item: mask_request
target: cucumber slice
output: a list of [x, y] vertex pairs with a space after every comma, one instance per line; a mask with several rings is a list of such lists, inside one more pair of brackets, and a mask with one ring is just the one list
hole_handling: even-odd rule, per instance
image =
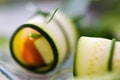
[[74, 75], [79, 77], [80, 76], [88, 75], [99, 74], [103, 74], [108, 71], [108, 63], [111, 44], [111, 40], [100, 38], [83, 37], [82, 37], [81, 37], [78, 42], [77, 48], [75, 56], [74, 65]]

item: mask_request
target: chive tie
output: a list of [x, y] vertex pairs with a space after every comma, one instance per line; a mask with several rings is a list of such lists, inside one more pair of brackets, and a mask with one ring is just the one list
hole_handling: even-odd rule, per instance
[[29, 37], [33, 39], [36, 38], [40, 38], [41, 36], [42, 35], [38, 34], [31, 32], [29, 35]]
[[116, 39], [112, 39], [112, 41], [110, 49], [110, 53], [108, 63], [108, 71], [112, 71], [112, 63], [114, 52]]

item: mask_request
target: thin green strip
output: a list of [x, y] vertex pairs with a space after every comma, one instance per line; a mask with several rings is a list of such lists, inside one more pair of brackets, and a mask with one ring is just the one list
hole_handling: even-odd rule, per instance
[[48, 21], [46, 22], [49, 23], [50, 23], [52, 19], [53, 19], [55, 15], [58, 10], [58, 8], [55, 9], [55, 10]]
[[31, 32], [29, 35], [30, 38], [40, 38], [41, 36], [42, 35], [38, 34]]
[[108, 71], [112, 71], [112, 63], [113, 57], [115, 46], [116, 39], [112, 39], [111, 47], [110, 50], [110, 54], [108, 62]]

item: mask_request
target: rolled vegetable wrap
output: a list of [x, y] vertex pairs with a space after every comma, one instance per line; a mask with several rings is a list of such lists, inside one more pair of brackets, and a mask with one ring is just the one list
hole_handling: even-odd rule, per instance
[[54, 17], [51, 21], [50, 23], [46, 23], [46, 20], [51, 16], [47, 15], [38, 14], [34, 16], [25, 23], [18, 28], [14, 33], [11, 39], [10, 44], [10, 48], [12, 55], [16, 62], [20, 64], [21, 66], [30, 71], [37, 73], [46, 73], [51, 71], [57, 67], [62, 63], [64, 62], [64, 61], [70, 54], [74, 49], [78, 38], [79, 37], [77, 29], [74, 25], [71, 20], [62, 13], [61, 12], [57, 12]]
[[78, 42], [74, 61], [75, 62], [74, 65], [74, 76], [76, 77], [85, 76], [97, 74], [104, 74], [108, 72], [120, 72], [120, 42], [116, 41], [115, 39], [111, 40], [102, 38], [88, 37], [83, 36], [83, 37], [80, 38]]

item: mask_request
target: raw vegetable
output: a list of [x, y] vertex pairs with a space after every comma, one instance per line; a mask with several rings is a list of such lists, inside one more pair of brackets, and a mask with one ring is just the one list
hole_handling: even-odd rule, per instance
[[75, 46], [79, 36], [78, 33], [77, 29], [69, 18], [62, 13], [60, 12], [55, 12], [58, 10], [56, 9], [51, 18], [50, 15], [51, 14], [44, 15], [42, 11], [42, 14], [38, 11], [40, 14], [33, 15], [29, 20], [18, 28], [14, 33], [11, 39], [10, 43], [10, 47], [11, 53], [16, 62], [20, 64], [21, 66], [30, 71], [37, 73], [46, 73], [52, 71], [67, 59], [71, 52], [72, 53], [75, 48]]
[[84, 36], [80, 38], [78, 42], [75, 56], [74, 65], [74, 76], [76, 77], [85, 76], [99, 74], [106, 74], [108, 72], [120, 72], [120, 48], [119, 50], [120, 46], [120, 42], [116, 41], [115, 39], [111, 40], [103, 38], [87, 37]]

